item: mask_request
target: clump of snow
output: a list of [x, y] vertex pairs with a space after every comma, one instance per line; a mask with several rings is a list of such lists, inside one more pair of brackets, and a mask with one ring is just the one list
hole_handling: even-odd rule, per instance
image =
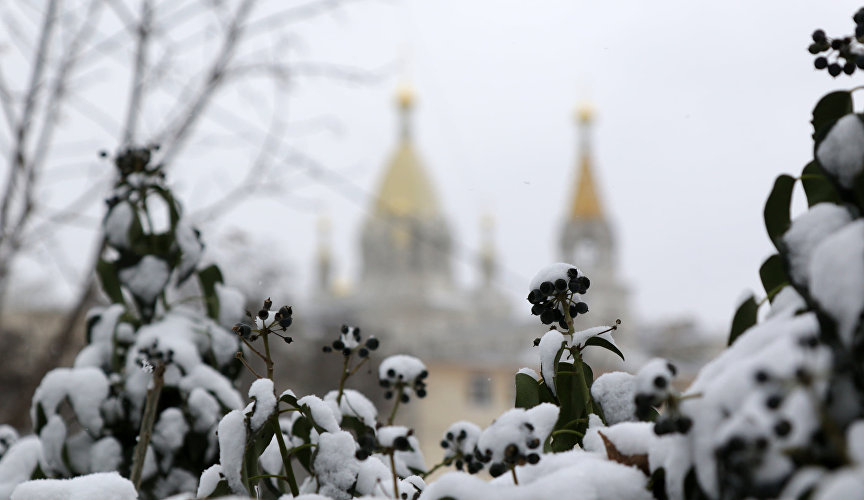
[[361, 332], [359, 327], [356, 327], [345, 325], [344, 324], [340, 332], [340, 340], [343, 344], [345, 348], [352, 349], [358, 346], [360, 342], [361, 338]]
[[100, 406], [108, 395], [109, 389], [108, 381], [102, 371], [96, 368], [88, 367], [81, 368], [57, 368], [46, 374], [34, 394], [31, 406], [31, 422], [37, 422], [37, 406], [41, 406], [47, 419], [56, 414], [59, 405], [66, 398], [70, 401], [77, 420], [90, 434], [96, 436], [101, 432], [103, 425], [103, 420], [100, 413]]
[[665, 399], [672, 391], [672, 387], [671, 382], [677, 373], [677, 371], [673, 364], [665, 359], [659, 358], [654, 358], [646, 363], [638, 371], [635, 377], [635, 384], [636, 394], [648, 396], [655, 404]]
[[129, 230], [135, 216], [137, 217], [132, 206], [129, 202], [122, 201], [112, 207], [104, 220], [103, 225], [106, 240], [111, 246], [121, 249], [125, 249], [129, 247]]
[[851, 216], [845, 208], [832, 203], [820, 203], [813, 206], [806, 212], [793, 220], [789, 230], [782, 236], [787, 248], [787, 256], [789, 264], [790, 276], [794, 282], [804, 286], [808, 283], [810, 262], [813, 252], [818, 245], [829, 236], [851, 222]]
[[535, 290], [540, 288], [541, 283], [549, 281], [553, 283], [557, 280], [562, 279], [569, 282], [568, 270], [572, 269], [577, 269], [577, 276], [585, 276], [574, 265], [566, 263], [553, 263], [540, 269], [531, 280], [529, 284], [529, 291]]
[[851, 460], [859, 465], [864, 465], [864, 420], [859, 420], [854, 422], [847, 428], [846, 437], [846, 446], [848, 455]]
[[543, 403], [528, 410], [517, 408], [512, 409], [499, 416], [490, 426], [483, 430], [477, 441], [477, 448], [487, 462], [498, 463], [504, 463], [505, 456], [538, 454], [542, 452], [542, 445], [551, 432], [558, 417], [559, 410], [557, 406], [547, 403]]
[[48, 474], [55, 473], [61, 475], [69, 474], [63, 459], [63, 451], [67, 432], [65, 424], [62, 418], [58, 415], [52, 415], [48, 420], [47, 424], [42, 428], [39, 434], [40, 441], [42, 445], [43, 462]]
[[42, 446], [38, 437], [34, 436], [28, 436], [19, 440], [9, 448], [0, 460], [0, 498], [8, 498], [17, 485], [29, 479], [42, 459]]
[[2, 424], [0, 427], [0, 458], [4, 455], [14, 443], [18, 441], [19, 437], [18, 432], [11, 425]]
[[243, 407], [243, 402], [241, 396], [233, 387], [228, 379], [208, 365], [200, 364], [194, 368], [191, 372], [182, 379], [179, 385], [184, 391], [191, 391], [196, 388], [200, 388], [205, 389], [214, 394], [221, 404], [230, 409], [239, 409]]
[[357, 446], [352, 435], [344, 431], [326, 432], [319, 436], [318, 447], [315, 457], [313, 467], [319, 482], [319, 493], [336, 500], [349, 500], [352, 496], [348, 491], [355, 482], [360, 466], [359, 462], [355, 457]]
[[531, 377], [535, 380], [538, 381], [540, 380], [540, 376], [536, 371], [532, 369], [527, 367], [523, 367], [518, 370], [517, 373], [519, 373], [527, 375]]
[[123, 460], [123, 451], [119, 442], [113, 437], [107, 436], [95, 442], [90, 448], [89, 467], [90, 472], [108, 472], [118, 470]]
[[255, 400], [254, 410], [249, 419], [252, 432], [257, 432], [267, 421], [276, 409], [277, 402], [274, 391], [273, 381], [265, 378], [255, 380], [251, 385], [248, 393], [249, 397]]
[[459, 472], [450, 472], [428, 485], [419, 500], [433, 500], [448, 497], [459, 500], [479, 498], [492, 498], [498, 500], [547, 499], [564, 499], [577, 498], [581, 500], [619, 499], [638, 500], [648, 500], [653, 497], [646, 487], [647, 478], [638, 469], [620, 464], [580, 451], [572, 451], [545, 455], [538, 464], [516, 467], [519, 486], [515, 485], [509, 474], [488, 482], [475, 476]]
[[445, 432], [442, 441], [442, 445], [447, 442], [444, 458], [450, 458], [460, 454], [466, 457], [472, 456], [476, 445], [482, 431], [480, 427], [472, 422], [464, 421], [459, 421], [452, 424]]
[[163, 469], [169, 469], [174, 452], [183, 446], [184, 439], [189, 430], [189, 427], [181, 410], [175, 407], [169, 407], [162, 411], [153, 429], [153, 434], [151, 440], [151, 444], [156, 451], [167, 460], [163, 464]]
[[616, 371], [604, 374], [597, 378], [591, 386], [591, 393], [594, 400], [600, 405], [607, 424], [612, 425], [620, 422], [631, 421], [635, 419], [636, 408], [635, 404], [636, 386], [636, 377], [630, 373]]
[[[360, 392], [352, 389], [344, 389], [339, 407], [343, 416], [348, 416], [357, 418], [365, 425], [374, 429], [377, 422], [377, 410], [374, 404]], [[335, 403], [338, 395], [338, 391], [331, 391], [325, 395], [324, 401]]]
[[425, 364], [417, 358], [413, 356], [402, 354], [388, 356], [380, 363], [378, 374], [379, 380], [388, 382], [393, 385], [397, 383], [404, 383], [410, 385], [413, 381], [424, 378], [427, 372]]
[[858, 114], [847, 114], [838, 120], [830, 130], [824, 140], [820, 143], [816, 152], [816, 156], [823, 168], [836, 179], [841, 186], [847, 189], [852, 189], [856, 178], [864, 169], [864, 126]]
[[809, 273], [810, 277], [809, 288], [812, 295], [822, 308], [838, 322], [838, 332], [841, 338], [847, 345], [851, 345], [853, 333], [864, 311], [864, 235], [864, 220], [858, 220], [833, 233], [815, 248], [810, 262]]
[[812, 496], [813, 500], [857, 499], [862, 498], [862, 492], [864, 492], [864, 469], [859, 467], [857, 468], [846, 467], [833, 472], [824, 478], [820, 480], [818, 487]]
[[241, 474], [247, 434], [246, 422], [243, 412], [239, 410], [233, 410], [223, 417], [218, 426], [219, 457], [223, 473], [231, 490], [237, 493], [245, 493], [245, 488], [243, 484]]
[[613, 345], [616, 345], [610, 333], [616, 329], [611, 326], [596, 326], [591, 328], [573, 333], [570, 345], [577, 346], [582, 348], [587, 341], [591, 338], [596, 337], [603, 339], [609, 342]]
[[146, 255], [135, 265], [121, 270], [118, 275], [121, 282], [133, 295], [146, 304], [152, 304], [167, 285], [170, 275], [171, 269], [167, 262], [152, 255]]
[[[539, 344], [541, 371], [544, 380], [547, 386], [553, 393], [557, 395], [554, 381], [555, 373], [555, 364], [557, 355], [562, 346], [567, 344], [567, 339], [562, 333], [556, 330], [549, 330], [541, 339]], [[564, 355], [569, 357], [569, 352], [565, 351]]]
[[315, 424], [328, 432], [335, 433], [341, 431], [340, 426], [342, 414], [335, 404], [335, 400], [329, 404], [321, 399], [314, 395], [307, 395], [297, 401], [300, 406], [308, 406], [311, 417]]
[[231, 327], [245, 317], [245, 297], [240, 291], [232, 287], [226, 286], [220, 283], [215, 283], [215, 289], [219, 304], [219, 324], [227, 328]]
[[175, 241], [181, 252], [181, 259], [177, 269], [179, 277], [184, 277], [193, 271], [200, 259], [204, 248], [195, 229], [185, 222], [181, 220], [176, 226], [174, 231]]
[[70, 479], [47, 479], [28, 481], [21, 484], [12, 492], [11, 500], [31, 500], [35, 499], [48, 500], [91, 500], [97, 498], [101, 500], [138, 500], [138, 495], [134, 486], [129, 480], [122, 477], [116, 472], [102, 472], [77, 477]]
[[224, 479], [222, 472], [222, 468], [220, 464], [215, 464], [203, 471], [200, 478], [196, 495], [196, 498], [202, 498], [209, 497], [214, 492], [217, 487], [219, 482]]

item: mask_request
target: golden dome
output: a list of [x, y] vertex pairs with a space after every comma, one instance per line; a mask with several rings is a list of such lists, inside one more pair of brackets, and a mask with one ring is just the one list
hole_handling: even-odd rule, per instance
[[580, 148], [578, 177], [575, 184], [569, 213], [570, 219], [583, 219], [600, 218], [604, 216], [593, 174], [589, 132], [594, 113], [593, 108], [590, 104], [584, 102], [577, 107], [576, 113], [580, 129]]
[[431, 217], [438, 214], [438, 200], [425, 168], [415, 150], [408, 132], [410, 116], [409, 112], [414, 100], [413, 94], [408, 87], [402, 86], [397, 94], [397, 100], [403, 112], [401, 126], [400, 141], [386, 169], [378, 190], [378, 194], [375, 204], [375, 214], [380, 215], [410, 216], [419, 217]]
[[594, 113], [594, 109], [592, 105], [586, 101], [578, 105], [575, 112], [575, 116], [578, 123], [588, 123], [593, 121]]
[[396, 99], [398, 104], [400, 108], [405, 109], [413, 107], [414, 101], [414, 92], [412, 87], [408, 83], [404, 83], [399, 86], [397, 92]]

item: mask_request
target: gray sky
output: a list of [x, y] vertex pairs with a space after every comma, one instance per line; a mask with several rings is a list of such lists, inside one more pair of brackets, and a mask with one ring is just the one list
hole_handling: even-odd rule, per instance
[[[300, 58], [384, 71], [405, 60], [378, 83], [358, 86], [316, 77], [295, 82], [288, 104], [288, 118], [296, 127], [289, 140], [337, 173], [321, 183], [302, 172], [282, 203], [266, 200], [241, 206], [205, 230], [205, 239], [215, 247], [222, 236], [238, 226], [252, 233], [256, 248], [298, 269], [288, 288], [297, 298], [311, 288], [308, 269], [314, 257], [316, 218], [322, 212], [331, 217], [338, 274], [352, 278], [357, 271], [359, 228], [370, 201], [361, 197], [374, 191], [397, 134], [393, 94], [398, 82], [407, 77], [416, 88], [415, 138], [462, 248], [478, 248], [480, 217], [494, 214], [503, 285], [520, 301], [535, 270], [556, 258], [557, 237], [575, 172], [574, 105], [587, 98], [596, 109], [594, 159], [603, 203], [617, 231], [622, 278], [632, 286], [635, 313], [649, 320], [691, 315], [712, 328], [726, 330], [739, 294], [748, 287], [761, 291], [757, 268], [771, 252], [760, 214], [775, 175], [786, 172], [797, 174], [811, 156], [809, 114], [817, 99], [829, 90], [861, 84], [860, 76], [832, 79], [812, 69], [812, 58], [806, 50], [812, 30], [821, 26], [831, 35], [852, 32], [851, 16], [860, 4], [850, 1], [612, 1], [410, 0], [381, 2], [355, 2], [337, 12], [297, 26], [297, 42], [290, 43]], [[251, 154], [249, 146], [202, 141], [189, 148], [181, 159], [189, 166], [172, 173], [189, 209], [205, 204], [207, 196], [225, 187], [237, 165]], [[259, 99], [254, 81], [220, 97], [222, 106], [236, 111]], [[302, 128], [322, 117], [337, 117], [341, 125], [324, 131]], [[72, 262], [86, 253], [85, 237], [75, 237], [67, 256]], [[466, 283], [474, 279], [463, 255], [456, 267]]]

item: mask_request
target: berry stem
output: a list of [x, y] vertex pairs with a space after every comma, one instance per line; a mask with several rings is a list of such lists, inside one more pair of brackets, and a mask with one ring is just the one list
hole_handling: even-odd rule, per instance
[[294, 497], [299, 496], [299, 491], [291, 463], [291, 459], [284, 441], [278, 419], [278, 414], [274, 414], [270, 419], [270, 423], [274, 428], [274, 435], [276, 437], [285, 470], [290, 491]]
[[518, 482], [515, 466], [514, 466], [510, 468], [514, 483], [516, 485], [520, 484]]
[[342, 370], [339, 384], [338, 388], [337, 401], [336, 400], [337, 405], [341, 404], [341, 400], [343, 395], [345, 382], [350, 375], [348, 367], [350, 360], [350, 354], [347, 356], [343, 356], [344, 358]]
[[[574, 368], [578, 382], [578, 389], [582, 394], [586, 410], [588, 414], [594, 413], [593, 401], [585, 377], [584, 370], [582, 365], [584, 362], [581, 353], [577, 348], [576, 352], [571, 351], [574, 359]], [[565, 321], [568, 327], [568, 333], [572, 342], [572, 337], [575, 331], [573, 324], [573, 319], [570, 314], [570, 305], [565, 293], [565, 298], [561, 300]]]
[[[395, 464], [395, 460], [394, 456], [395, 454], [395, 450], [391, 449], [389, 455], [391, 469], [393, 481], [393, 492], [394, 498], [399, 498], [398, 481]], [[398, 407], [398, 400], [397, 405]]]
[[152, 387], [148, 390], [146, 398], [144, 411], [139, 432], [138, 440], [133, 453], [133, 463], [130, 475], [130, 480], [134, 485], [136, 490], [140, 491], [143, 469], [145, 461], [146, 453], [150, 441], [158, 407], [158, 403], [164, 382], [165, 362], [158, 362], [153, 373]]
[[395, 402], [390, 414], [388, 418], [387, 425], [392, 425], [394, 420], [402, 398], [403, 390], [403, 386], [401, 383], [397, 383], [395, 395]]
[[243, 353], [238, 351], [235, 355], [235, 358], [241, 361], [242, 364], [257, 378], [264, 378], [248, 363], [243, 355]]
[[266, 329], [262, 334], [262, 338], [265, 350], [265, 356], [266, 356], [264, 360], [266, 365], [267, 374], [267, 378], [271, 380], [273, 379], [273, 363], [270, 351], [268, 335], [267, 336], [268, 331]]

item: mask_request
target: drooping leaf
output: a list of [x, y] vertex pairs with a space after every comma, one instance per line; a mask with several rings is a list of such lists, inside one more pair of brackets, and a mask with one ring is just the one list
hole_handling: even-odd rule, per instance
[[216, 283], [223, 283], [223, 278], [221, 272], [215, 264], [198, 271], [198, 278], [204, 296], [204, 300], [208, 316], [213, 319], [219, 319], [220, 305], [218, 295], [216, 291]]
[[777, 293], [784, 287], [789, 284], [789, 280], [786, 274], [782, 258], [779, 254], [774, 254], [764, 261], [759, 270], [760, 278], [767, 297], [772, 303]]
[[596, 346], [601, 347], [610, 351], [614, 353], [620, 357], [624, 361], [625, 359], [623, 353], [612, 343], [606, 339], [598, 336], [595, 336], [588, 339], [585, 343], [586, 346]]
[[735, 340], [741, 334], [756, 323], [757, 319], [758, 305], [752, 295], [740, 305], [734, 316], [728, 342], [728, 345], [732, 345]]
[[824, 96], [816, 105], [813, 110], [811, 123], [814, 128], [813, 137], [816, 148], [825, 136], [830, 128], [838, 119], [847, 114], [853, 112], [853, 103], [851, 93], [847, 91], [835, 91]]
[[790, 207], [793, 188], [795, 184], [795, 178], [785, 174], [778, 177], [764, 207], [764, 216], [765, 226], [768, 234], [777, 249], [782, 251], [782, 236], [790, 226]]
[[539, 387], [540, 383], [529, 375], [522, 373], [515, 374], [515, 386], [516, 390], [515, 403], [515, 407], [527, 409], [537, 406], [540, 402], [540, 391]]
[[805, 166], [801, 175], [802, 185], [806, 195], [809, 208], [818, 203], [827, 202], [841, 204], [843, 200], [832, 183], [825, 175], [816, 161], [812, 161]]
[[35, 434], [39, 434], [44, 426], [47, 424], [47, 417], [41, 402], [36, 402], [36, 420], [34, 430]]
[[115, 263], [100, 259], [97, 265], [96, 271], [103, 289], [104, 293], [108, 296], [112, 303], [125, 304], [118, 276], [118, 270]]

